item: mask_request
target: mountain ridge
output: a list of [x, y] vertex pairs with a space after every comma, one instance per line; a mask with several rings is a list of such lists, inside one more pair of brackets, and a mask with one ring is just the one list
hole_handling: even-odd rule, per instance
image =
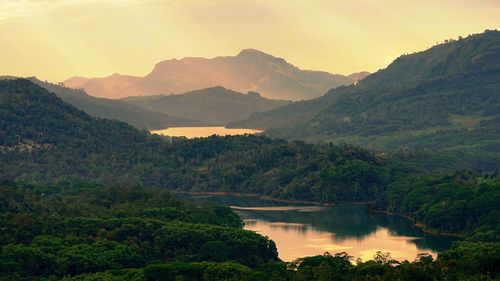
[[151, 72], [142, 77], [116, 74], [110, 76], [99, 78], [71, 77], [63, 82], [66, 86], [74, 88], [84, 88], [90, 95], [116, 99], [131, 96], [162, 94], [180, 94], [193, 90], [207, 88], [219, 85], [238, 92], [246, 92], [253, 91], [261, 93], [264, 97], [275, 99], [300, 100], [314, 98], [333, 88], [343, 85], [348, 85], [356, 82], [359, 78], [330, 73], [325, 71], [303, 70], [281, 58], [263, 52], [255, 49], [244, 49], [235, 56], [219, 56], [211, 58], [197, 57], [187, 57], [180, 59], [168, 59], [156, 63]]
[[[494, 147], [498, 144], [500, 117], [500, 31], [493, 30], [440, 44], [421, 52], [400, 56], [386, 68], [368, 76], [354, 85], [338, 87], [315, 99], [299, 102], [267, 112], [254, 114], [245, 121], [230, 123], [228, 126], [265, 129], [268, 135], [316, 142], [321, 141], [348, 142], [383, 151], [414, 149], [446, 151], [460, 154], [466, 152], [473, 156], [473, 167], [489, 170], [497, 166], [493, 162], [500, 159], [500, 152]], [[466, 156], [457, 162], [466, 166]]]

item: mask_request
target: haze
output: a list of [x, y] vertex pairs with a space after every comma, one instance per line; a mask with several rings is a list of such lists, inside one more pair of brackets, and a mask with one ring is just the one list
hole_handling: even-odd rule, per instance
[[150, 71], [153, 64], [165, 59], [192, 56], [213, 57], [223, 55], [235, 55], [243, 48], [255, 48], [284, 58], [302, 68], [328, 71], [333, 73], [348, 74], [362, 70], [375, 71], [386, 66], [396, 57], [404, 53], [425, 49], [446, 38], [455, 38], [461, 35], [481, 32], [485, 29], [499, 27], [500, 1], [459, 1], [455, 0], [439, 1], [364, 0], [348, 1], [216, 1], [94, 0], [29, 0], [11, 1], [7, 0], [0, 3], [0, 62], [0, 73], [21, 76], [35, 76], [52, 81], [61, 81], [70, 76], [106, 76], [116, 72], [134, 75], [144, 75]]

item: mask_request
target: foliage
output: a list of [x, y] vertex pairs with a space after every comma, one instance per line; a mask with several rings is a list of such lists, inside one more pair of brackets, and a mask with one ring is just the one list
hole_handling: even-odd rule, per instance
[[[428, 228], [444, 232], [471, 232], [481, 227], [481, 232], [498, 231], [500, 224], [500, 178], [494, 175], [485, 175], [464, 171], [460, 171], [454, 174], [409, 176], [402, 180], [393, 183], [387, 188], [384, 199], [379, 201], [379, 207], [391, 213], [400, 214], [424, 224]], [[491, 237], [491, 241], [498, 241], [498, 238]]]
[[[354, 146], [326, 144], [316, 145], [278, 140], [257, 136], [214, 137], [200, 139], [166, 139], [139, 131], [123, 123], [92, 118], [27, 80], [0, 81], [0, 176], [4, 181], [0, 183], [0, 280], [165, 280], [493, 280], [499, 277], [499, 175], [463, 171], [453, 174], [429, 174], [415, 168], [405, 155], [396, 156], [378, 155]], [[435, 230], [469, 235], [466, 239], [444, 252], [435, 260], [425, 255], [412, 262], [395, 262], [388, 253], [379, 252], [371, 261], [352, 263], [347, 253], [303, 258], [288, 264], [279, 261], [275, 244], [266, 237], [241, 229], [241, 220], [228, 208], [179, 202], [163, 189], [149, 189], [141, 186], [154, 186], [174, 189], [255, 193], [288, 199], [310, 200], [320, 202], [359, 201], [374, 201], [374, 208], [406, 216]]]
[[270, 261], [277, 261], [277, 251], [274, 243], [267, 238], [255, 233], [241, 229], [241, 222], [238, 216], [227, 207], [202, 205], [197, 205], [178, 201], [163, 189], [146, 189], [138, 187], [102, 187], [91, 183], [68, 186], [64, 183], [54, 186], [34, 186], [4, 182], [0, 187], [2, 196], [0, 222], [1, 236], [0, 271], [5, 276], [72, 276], [87, 273], [127, 268], [137, 268], [156, 261], [209, 261], [220, 262], [233, 261], [248, 266], [255, 267]]

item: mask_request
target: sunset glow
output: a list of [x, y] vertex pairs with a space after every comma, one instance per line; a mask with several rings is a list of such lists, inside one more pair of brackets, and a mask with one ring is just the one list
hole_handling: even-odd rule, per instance
[[243, 48], [255, 48], [286, 59], [301, 68], [323, 70], [334, 73], [347, 74], [364, 70], [372, 72], [384, 67], [401, 54], [425, 49], [446, 38], [452, 38], [499, 27], [500, 2], [491, 0], [469, 1], [462, 0], [430, 1], [373, 0], [337, 1], [241, 1], [190, 1], [123, 0], [7, 0], [0, 3], [0, 75], [35, 76], [57, 82], [76, 75], [89, 76], [106, 76], [116, 72], [134, 75], [146, 75], [156, 63], [165, 59], [198, 56], [209, 57], [235, 55]]

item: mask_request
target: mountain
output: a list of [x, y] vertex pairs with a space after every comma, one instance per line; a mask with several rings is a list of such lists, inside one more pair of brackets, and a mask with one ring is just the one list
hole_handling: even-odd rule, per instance
[[205, 124], [225, 126], [228, 122], [246, 119], [254, 112], [268, 111], [291, 103], [292, 102], [281, 100], [272, 100], [261, 97], [260, 94], [252, 92], [245, 94], [240, 93], [218, 86], [189, 92], [181, 95], [163, 95], [125, 98], [123, 101], [138, 107], [157, 112], [166, 113], [182, 117], [187, 119], [202, 120]]
[[333, 89], [320, 98], [296, 103], [267, 112], [253, 114], [247, 121], [231, 123], [229, 126], [268, 129], [269, 134], [276, 136], [313, 141], [328, 140], [339, 142], [346, 141], [381, 150], [406, 149], [418, 149], [477, 154], [477, 167], [489, 168], [493, 161], [500, 159], [500, 66], [500, 31], [488, 31], [487, 32], [447, 42], [433, 47], [425, 51], [399, 57], [385, 69], [368, 76], [354, 85]]
[[343, 85], [348, 85], [358, 80], [359, 75], [352, 78], [346, 76], [319, 71], [302, 70], [280, 58], [262, 52], [254, 49], [245, 49], [235, 56], [216, 57], [208, 59], [204, 58], [188, 57], [180, 60], [174, 59], [159, 62], [150, 73], [143, 77], [138, 77], [116, 74], [102, 78], [93, 78], [73, 77], [63, 82], [66, 86], [74, 88], [83, 88], [88, 93], [93, 96], [117, 99], [130, 96], [139, 96], [159, 94], [177, 94], [199, 89], [213, 87], [219, 85], [240, 92], [260, 92], [265, 98], [292, 100], [310, 99], [321, 95], [330, 89]]
[[79, 76], [74, 76], [76, 77], [72, 77], [64, 81], [64, 85], [65, 85], [68, 87], [74, 88], [78, 88], [81, 85], [87, 81], [88, 81], [88, 78]]

